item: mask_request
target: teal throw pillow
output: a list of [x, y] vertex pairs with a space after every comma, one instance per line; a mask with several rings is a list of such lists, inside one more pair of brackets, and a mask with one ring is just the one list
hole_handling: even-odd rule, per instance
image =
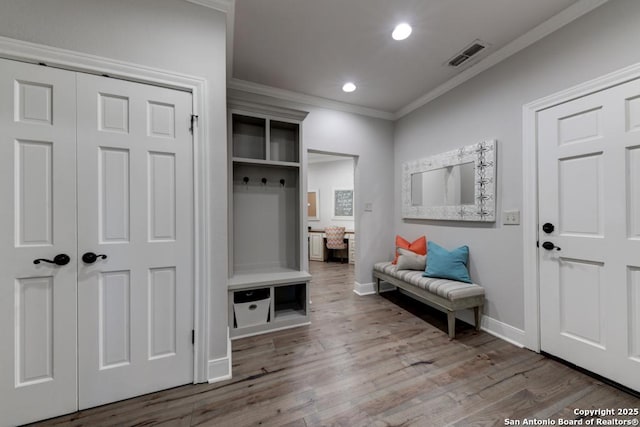
[[462, 246], [452, 251], [449, 251], [433, 242], [428, 240], [427, 261], [426, 271], [423, 273], [423, 277], [442, 278], [468, 283], [472, 283], [467, 267], [468, 257], [469, 251], [468, 246]]

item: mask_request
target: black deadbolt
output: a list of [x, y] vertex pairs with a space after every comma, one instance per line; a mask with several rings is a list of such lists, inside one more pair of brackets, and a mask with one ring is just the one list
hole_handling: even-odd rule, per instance
[[543, 231], [548, 234], [552, 233], [555, 229], [554, 225], [548, 222], [542, 226]]

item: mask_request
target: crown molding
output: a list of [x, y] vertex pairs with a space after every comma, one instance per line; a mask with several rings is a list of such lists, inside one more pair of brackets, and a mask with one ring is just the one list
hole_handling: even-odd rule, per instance
[[394, 113], [394, 119], [398, 119], [425, 105], [435, 99], [493, 66], [522, 50], [580, 17], [602, 5], [610, 0], [580, 0], [528, 32], [454, 77]]
[[233, 10], [234, 6], [234, 0], [185, 0], [185, 1], [196, 4], [213, 9], [226, 13]]
[[355, 105], [332, 100], [325, 98], [309, 95], [243, 80], [232, 78], [227, 82], [227, 88], [259, 95], [271, 97], [300, 104], [313, 106], [347, 112], [387, 120], [394, 120], [394, 114], [390, 112]]
[[273, 113], [279, 117], [292, 119], [301, 121], [305, 119], [308, 114], [308, 112], [291, 108], [269, 104], [264, 104], [257, 102], [229, 96], [227, 99], [227, 106], [231, 109], [268, 115]]
[[99, 56], [11, 38], [0, 36], [0, 58], [10, 59], [37, 64], [45, 64], [50, 67], [101, 75], [105, 74], [126, 80], [144, 83], [151, 83], [164, 87], [182, 90], [192, 90], [194, 80], [204, 85], [204, 80], [198, 77], [158, 68], [151, 67], [130, 62], [111, 59]]

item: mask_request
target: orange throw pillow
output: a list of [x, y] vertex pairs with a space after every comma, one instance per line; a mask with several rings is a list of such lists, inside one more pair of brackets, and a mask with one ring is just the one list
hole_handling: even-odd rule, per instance
[[392, 264], [396, 264], [399, 255], [397, 249], [397, 248], [401, 248], [409, 250], [417, 254], [422, 255], [427, 255], [427, 243], [425, 235], [421, 237], [412, 242], [409, 242], [397, 234], [395, 242], [396, 250], [396, 254]]

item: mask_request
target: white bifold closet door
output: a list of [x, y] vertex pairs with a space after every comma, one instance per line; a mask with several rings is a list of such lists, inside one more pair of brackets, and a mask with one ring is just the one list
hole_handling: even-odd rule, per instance
[[193, 378], [193, 350], [191, 340], [193, 318], [193, 178], [192, 139], [190, 134], [191, 94], [168, 89], [0, 59], [0, 238], [0, 425], [16, 425], [191, 382]]

